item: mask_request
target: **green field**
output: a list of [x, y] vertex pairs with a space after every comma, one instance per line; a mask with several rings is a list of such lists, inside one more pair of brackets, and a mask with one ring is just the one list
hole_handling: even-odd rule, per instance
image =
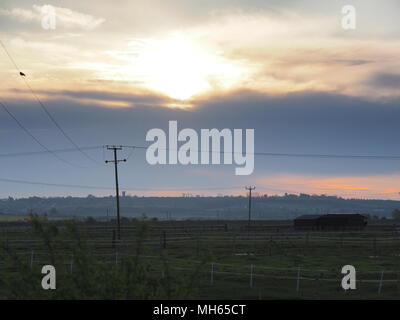
[[[24, 222], [28, 221], [28, 217], [26, 216], [8, 215], [4, 214], [0, 214], [0, 224], [4, 222]], [[49, 217], [48, 220], [51, 221], [60, 221], [64, 220], [64, 218], [54, 217]], [[0, 227], [1, 229], [1, 225]]]
[[[83, 261], [89, 261], [86, 255], [104, 267], [103, 273], [112, 272], [105, 277], [116, 277], [120, 282], [129, 281], [121, 277], [130, 259], [134, 259], [134, 265], [141, 267], [137, 281], [146, 283], [144, 290], [155, 290], [143, 296], [126, 296], [115, 289], [115, 293], [104, 297], [109, 299], [140, 298], [182, 298], [181, 294], [167, 291], [160, 296], [159, 290], [176, 283], [184, 286], [189, 283], [188, 292], [183, 298], [196, 299], [397, 299], [400, 295], [400, 237], [395, 228], [384, 226], [374, 226], [361, 231], [302, 232], [293, 230], [288, 222], [252, 222], [255, 227], [248, 232], [245, 221], [193, 221], [145, 222], [137, 221], [123, 224], [120, 241], [113, 239], [114, 224], [109, 222], [86, 224], [81, 222], [77, 224], [80, 240], [68, 233], [62, 222], [57, 222], [57, 230], [51, 241], [39, 233], [33, 234], [32, 229], [27, 223], [0, 224], [0, 241], [6, 249], [0, 262], [0, 277], [16, 276], [14, 285], [23, 286], [24, 273], [33, 274], [26, 282], [35, 281], [39, 284], [35, 275], [40, 276], [40, 266], [53, 263], [61, 280], [57, 291], [68, 285], [68, 281], [79, 281], [79, 288], [91, 285], [90, 274], [87, 280], [73, 278], [88, 271], [85, 266], [79, 265]], [[341, 267], [352, 264], [357, 270], [357, 289], [345, 292], [341, 287]], [[39, 294], [39, 298], [75, 298], [71, 296], [58, 296], [51, 293], [41, 296], [41, 291], [32, 290], [32, 295]], [[2, 299], [19, 298], [10, 294], [7, 284], [0, 288]], [[85, 257], [80, 263], [76, 247], [83, 245]], [[7, 255], [16, 255], [19, 265], [8, 262]], [[46, 222], [41, 230], [50, 230], [50, 222]], [[86, 294], [83, 298], [100, 298]], [[79, 291], [74, 297], [81, 298]], [[29, 288], [36, 285], [26, 283]]]
[[9, 215], [0, 214], [0, 223], [3, 222], [11, 222], [22, 221], [26, 220], [26, 217], [21, 216]]

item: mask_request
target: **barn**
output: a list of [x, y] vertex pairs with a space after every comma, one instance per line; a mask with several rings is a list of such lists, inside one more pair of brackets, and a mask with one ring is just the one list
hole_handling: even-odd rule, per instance
[[294, 226], [296, 230], [318, 230], [319, 228], [319, 220], [322, 215], [303, 215], [294, 219]]
[[367, 224], [367, 219], [364, 215], [358, 214], [327, 214], [325, 215], [304, 215], [297, 217], [294, 221], [294, 228], [297, 230], [362, 230]]

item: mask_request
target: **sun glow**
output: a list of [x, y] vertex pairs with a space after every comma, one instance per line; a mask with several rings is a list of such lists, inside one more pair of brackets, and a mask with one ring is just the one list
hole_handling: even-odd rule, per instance
[[174, 99], [183, 100], [189, 99], [195, 95], [199, 94], [215, 89], [228, 89], [240, 81], [244, 72], [244, 68], [239, 63], [226, 59], [221, 55], [183, 38], [173, 38], [165, 40], [133, 40], [130, 44], [134, 47], [137, 54], [133, 68], [135, 72], [140, 71], [142, 81], [147, 88], [163, 93]]

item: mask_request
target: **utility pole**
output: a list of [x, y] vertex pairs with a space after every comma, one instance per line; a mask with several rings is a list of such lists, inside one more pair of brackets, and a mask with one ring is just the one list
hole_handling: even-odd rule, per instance
[[248, 186], [250, 187], [245, 187], [245, 189], [249, 191], [249, 203], [248, 208], [249, 206], [248, 222], [248, 228], [250, 231], [251, 215], [251, 202], [252, 194], [252, 190], [254, 190], [257, 188], [254, 186]]
[[108, 150], [112, 150], [114, 154], [114, 160], [106, 160], [105, 163], [114, 163], [115, 171], [116, 192], [116, 196], [117, 214], [117, 237], [119, 241], [120, 239], [120, 211], [119, 192], [118, 171], [118, 163], [121, 162], [125, 162], [128, 160], [124, 159], [118, 160], [117, 157], [117, 151], [118, 151], [122, 150], [122, 146], [106, 146]]

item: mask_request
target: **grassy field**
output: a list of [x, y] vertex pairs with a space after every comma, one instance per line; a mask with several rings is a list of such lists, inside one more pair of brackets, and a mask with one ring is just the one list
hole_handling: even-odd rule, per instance
[[[371, 226], [368, 230], [358, 231], [304, 232], [294, 231], [288, 222], [253, 222], [256, 227], [248, 231], [245, 227], [247, 222], [235, 221], [182, 221], [178, 222], [150, 222], [146, 234], [140, 237], [139, 222], [133, 222], [123, 225], [120, 242], [113, 238], [114, 225], [108, 222], [91, 224], [80, 223], [78, 227], [90, 254], [114, 268], [118, 268], [128, 257], [137, 257], [146, 262], [147, 273], [157, 282], [165, 276], [167, 261], [170, 272], [176, 280], [192, 273], [194, 269], [198, 268], [195, 298], [206, 299], [398, 299], [400, 295], [400, 236], [394, 227], [386, 226]], [[0, 242], [5, 243], [17, 253], [21, 260], [31, 266], [39, 266], [50, 263], [49, 256], [41, 239], [31, 233], [31, 228], [25, 223], [19, 223], [0, 227]], [[61, 222], [57, 222], [61, 230], [58, 236], [63, 239], [55, 248], [58, 263], [72, 272], [74, 263], [69, 244], [75, 240], [65, 236]], [[345, 292], [341, 287], [342, 266], [352, 264], [357, 270], [357, 290]], [[3, 276], [15, 270], [0, 269]], [[5, 292], [3, 297], [8, 298]]]
[[0, 214], [0, 223], [3, 222], [18, 222], [25, 221], [26, 219], [26, 217], [12, 215], [8, 215]]
[[[8, 215], [4, 214], [0, 214], [0, 224], [6, 222], [25, 222], [28, 220], [27, 216]], [[49, 217], [48, 220], [51, 221], [63, 221], [64, 219], [65, 218], [53, 217]], [[1, 229], [1, 225], [0, 227]]]

